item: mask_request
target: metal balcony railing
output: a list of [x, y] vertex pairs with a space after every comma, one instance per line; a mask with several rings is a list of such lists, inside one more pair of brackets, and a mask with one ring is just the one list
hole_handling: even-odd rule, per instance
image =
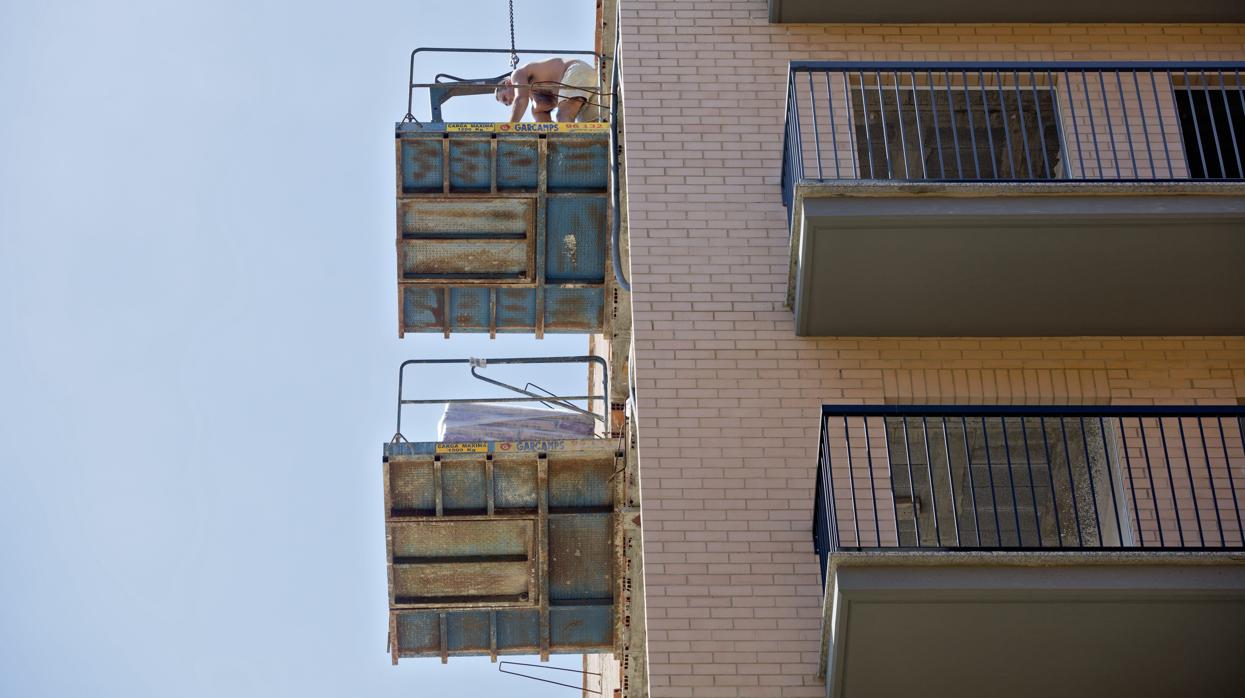
[[1132, 549], [1163, 550], [1245, 549], [1242, 509], [1245, 505], [1245, 407], [1051, 407], [827, 406], [823, 407], [816, 483], [813, 533], [823, 572], [831, 552], [893, 549], [1070, 550]]
[[1213, 62], [1154, 63], [1046, 62], [969, 63], [846, 62], [792, 61], [789, 73], [782, 181], [784, 201], [790, 207], [796, 185], [803, 182], [826, 183], [853, 180], [1038, 182], [1055, 180], [1096, 181], [1245, 181], [1245, 64]]

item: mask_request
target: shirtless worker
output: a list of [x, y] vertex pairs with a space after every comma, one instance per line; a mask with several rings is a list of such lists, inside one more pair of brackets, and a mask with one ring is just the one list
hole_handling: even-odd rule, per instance
[[552, 58], [547, 60], [530, 62], [515, 69], [510, 77], [504, 79], [494, 94], [498, 101], [512, 108], [510, 122], [520, 122], [527, 109], [530, 97], [533, 117], [538, 122], [553, 122], [552, 111], [557, 108], [557, 122], [594, 121], [598, 119], [600, 98], [596, 93], [597, 77], [594, 69], [584, 61]]

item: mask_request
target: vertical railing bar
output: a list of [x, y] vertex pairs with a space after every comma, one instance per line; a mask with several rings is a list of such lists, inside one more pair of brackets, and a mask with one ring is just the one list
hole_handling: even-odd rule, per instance
[[[1242, 108], [1242, 112], [1245, 113], [1245, 83], [1242, 82], [1242, 74], [1239, 70], [1235, 72], [1238, 101], [1240, 102]], [[1241, 178], [1245, 178], [1245, 169], [1238, 173]], [[1245, 541], [1245, 531], [1242, 536]]]
[[902, 107], [900, 100], [899, 84], [900, 80], [899, 74], [897, 71], [891, 74], [894, 80], [894, 91], [896, 102], [896, 113], [899, 124], [900, 134], [900, 143], [902, 148], [904, 164], [904, 179], [911, 179], [909, 168], [909, 160], [907, 152], [907, 145]]
[[[1219, 429], [1229, 483], [1229, 487], [1232, 493], [1234, 509], [1238, 525], [1239, 544], [1245, 547], [1245, 528], [1242, 524], [1242, 517], [1236, 489], [1232, 472], [1232, 464], [1228, 454], [1226, 438], [1222, 417], [1216, 417]], [[1242, 440], [1242, 445], [1245, 449], [1245, 420], [1237, 416], [1238, 435]]]
[[1002, 72], [995, 70], [996, 86], [996, 91], [1000, 99], [999, 109], [1003, 120], [1003, 129], [1009, 160], [1009, 165], [1012, 179], [1017, 179], [1014, 154], [1010, 136], [1010, 126], [1008, 118], [1008, 111], [1002, 84]]
[[1117, 527], [1117, 532], [1121, 545], [1124, 543], [1124, 522], [1121, 518], [1120, 513], [1112, 470], [1112, 462], [1110, 454], [1110, 447], [1107, 441], [1105, 424], [1103, 416], [1098, 416], [1100, 432], [1100, 436], [1104, 449], [1103, 453], [1107, 461], [1107, 472], [1109, 483], [1109, 490]]
[[917, 513], [916, 494], [917, 490], [912, 469], [910, 444], [909, 440], [907, 416], [905, 414], [902, 418], [902, 425], [904, 440], [905, 457], [909, 478], [910, 499], [915, 533], [916, 547], [921, 547], [921, 540], [919, 524]]
[[[1036, 494], [1036, 484], [1032, 469], [1032, 461], [1030, 447], [1027, 432], [1027, 426], [1025, 418], [1022, 414], [1019, 419], [1022, 430], [1022, 441], [1024, 449], [1032, 502], [1034, 513], [1035, 529], [1037, 533], [1039, 547], [1045, 547], [1043, 538], [1041, 521], [1038, 514], [1039, 509]], [[1055, 509], [1057, 514], [1057, 506]]]
[[1221, 543], [1221, 547], [1226, 547], [1226, 543], [1223, 525], [1218, 505], [1216, 487], [1205, 435], [1204, 430], [1204, 417], [1197, 417], [1197, 423], [1206, 466], [1212, 499], [1212, 504], [1219, 533]]
[[1154, 70], [1149, 70], [1149, 74], [1152, 87], [1152, 95], [1154, 99], [1164, 151], [1169, 178], [1174, 178], [1174, 169], [1171, 158], [1161, 104], [1159, 100], [1157, 84]]
[[[1030, 85], [1032, 94], [1038, 123], [1038, 132], [1041, 144], [1040, 147], [1043, 160], [1044, 171], [1047, 179], [1054, 179], [1054, 175], [1050, 164], [1045, 137], [1045, 132], [1044, 123], [1037, 85], [1036, 74], [1033, 70], [1029, 70]], [[1052, 98], [1052, 110], [1057, 103]], [[1053, 113], [1054, 118], [1058, 119], [1058, 115]]]
[[822, 442], [826, 477], [829, 483], [829, 495], [827, 499], [829, 506], [829, 521], [831, 537], [836, 550], [842, 548], [837, 515], [836, 490], [834, 486], [832, 460], [829, 442], [828, 418], [822, 417]]
[[[1232, 144], [1232, 149], [1237, 168], [1236, 177], [1239, 178], [1245, 177], [1245, 168], [1242, 167], [1241, 152], [1235, 131], [1235, 124], [1231, 117], [1231, 112], [1226, 92], [1224, 76], [1224, 70], [1218, 73], [1219, 79], [1219, 89]], [[1227, 174], [1225, 171], [1225, 178]]]
[[851, 451], [851, 441], [848, 417], [844, 414], [843, 421], [847, 450], [849, 485], [851, 498], [853, 529], [857, 549], [863, 547], [862, 542], [862, 538], [859, 531], [859, 521], [856, 500], [856, 492], [854, 484], [854, 462]]
[[866, 456], [874, 521], [875, 521], [875, 538], [877, 542], [877, 547], [882, 547], [880, 536], [880, 524], [875, 487], [873, 464], [871, 450], [871, 441], [868, 423], [868, 417], [862, 417], [864, 431], [866, 450]]
[[1018, 546], [1023, 547], [1024, 544], [1019, 514], [1019, 507], [1015, 487], [1010, 443], [1007, 431], [1006, 416], [1000, 416], [1000, 422], [1002, 429], [1006, 459], [1007, 459], [1008, 478], [1011, 494]]
[[1079, 504], [1077, 501], [1075, 483], [1073, 477], [1071, 455], [1066, 432], [1065, 417], [1061, 415], [1059, 418], [1059, 423], [1064, 449], [1065, 463], [1067, 468], [1074, 518], [1076, 525], [1078, 548], [1084, 548], [1085, 547], [1079, 513]]
[[[866, 144], [866, 153], [868, 158], [869, 170], [869, 175], [868, 179], [881, 179], [877, 175], [873, 160], [873, 145], [869, 125], [869, 108], [867, 95], [865, 89], [862, 71], [858, 71], [858, 76], [860, 80], [860, 87], [862, 102], [862, 119], [864, 123]], [[881, 112], [881, 105], [879, 105], [879, 115]]]
[[1200, 505], [1198, 503], [1191, 465], [1188, 452], [1187, 441], [1183, 426], [1183, 419], [1179, 416], [1175, 416], [1181, 441], [1182, 450], [1186, 466], [1186, 470], [1190, 488], [1190, 494], [1192, 499], [1195, 518], [1198, 530], [1200, 547], [1205, 547], [1205, 541], [1201, 517]]
[[[937, 91], [934, 82], [934, 75], [932, 72], [928, 74], [930, 83], [929, 87], [931, 108], [933, 115], [937, 150], [940, 172], [940, 178], [947, 179], [946, 173], [940, 127], [936, 99]], [[952, 128], [954, 136], [954, 119], [953, 110], [948, 100], [948, 110], [952, 120]], [[949, 74], [944, 71], [944, 80], [949, 83]], [[958, 151], [957, 153], [957, 163], [958, 161]]]
[[[1210, 174], [1209, 163], [1206, 158], [1201, 139], [1200, 128], [1197, 117], [1196, 101], [1194, 98], [1193, 91], [1189, 81], [1189, 74], [1186, 69], [1183, 73], [1185, 86], [1183, 90], [1186, 94], [1192, 122], [1194, 127], [1195, 139], [1198, 147], [1197, 150], [1203, 173], [1203, 178], [1209, 178]], [[1190, 166], [1189, 178], [1193, 178], [1192, 166]], [[1189, 155], [1186, 147], [1186, 162], [1188, 161]]]
[[[990, 488], [991, 502], [996, 529], [996, 545], [1002, 546], [1001, 525], [997, 505], [997, 499], [993, 474], [993, 466], [990, 454], [990, 444], [988, 436], [988, 430], [984, 416], [981, 416], [981, 423], [983, 430], [983, 434], [984, 450], [986, 462], [986, 469]], [[971, 470], [971, 462], [969, 466]]]
[[842, 179], [839, 160], [839, 153], [837, 145], [837, 127], [834, 115], [835, 110], [833, 102], [833, 94], [829, 71], [824, 71], [823, 74], [827, 92], [827, 109], [829, 117], [829, 123], [831, 131], [832, 149], [834, 158], [835, 174], [835, 179]]
[[882, 135], [887, 171], [887, 179], [895, 179], [895, 174], [892, 165], [892, 161], [889, 146], [889, 137], [886, 125], [885, 114], [884, 95], [882, 91], [880, 72], [875, 71], [876, 87], [879, 103], [879, 113], [881, 117]]
[[[854, 113], [852, 106], [851, 95], [849, 86], [850, 80], [847, 72], [842, 72], [843, 83], [844, 105], [847, 112], [847, 130], [849, 137], [849, 147], [851, 151], [851, 161], [854, 176], [863, 179], [861, 170], [853, 123]], [[862, 114], [867, 123], [867, 112], [866, 107], [862, 105]]]
[[1053, 510], [1056, 518], [1057, 532], [1059, 547], [1065, 547], [1063, 544], [1063, 532], [1062, 525], [1059, 514], [1059, 504], [1053, 475], [1054, 465], [1051, 455], [1044, 416], [1039, 416], [1039, 424], [1042, 437], [1042, 442], [1048, 474], [1048, 479], [1052, 500]]
[[[1143, 418], [1139, 416], [1138, 422], [1143, 449], [1143, 456], [1146, 464], [1148, 483], [1151, 495], [1155, 520], [1159, 535], [1160, 541], [1160, 547], [1166, 547], [1164, 534], [1160, 511], [1157, 504], [1157, 495], [1148, 448], [1148, 444], [1145, 435]], [[1160, 420], [1159, 425], [1161, 431], [1162, 426]]]
[[1104, 116], [1107, 134], [1112, 151], [1112, 160], [1116, 179], [1122, 179], [1122, 172], [1119, 164], [1118, 149], [1115, 140], [1115, 131], [1113, 125], [1109, 108], [1109, 99], [1105, 90], [1104, 70], [1096, 70], [1099, 76], [1100, 92], [1103, 100]]
[[982, 545], [979, 522], [979, 512], [976, 501], [974, 480], [972, 472], [972, 461], [968, 436], [968, 430], [966, 417], [961, 416], [966, 460], [966, 467], [969, 483], [970, 502], [973, 512], [974, 531], [978, 548]]
[[1176, 521], [1179, 541], [1178, 547], [1184, 547], [1183, 529], [1178, 502], [1174, 485], [1174, 477], [1172, 471], [1165, 434], [1165, 427], [1161, 417], [1158, 418], [1159, 431], [1167, 473], [1170, 491], [1172, 498]]
[[1134, 69], [1130, 71], [1133, 79], [1135, 91], [1135, 95], [1141, 118], [1141, 124], [1148, 158], [1150, 177], [1157, 178], [1152, 148], [1148, 131], [1148, 121], [1145, 114], [1145, 108], [1141, 98], [1139, 80], [1137, 76], [1138, 71]]
[[931, 497], [931, 508], [937, 544], [940, 548], [942, 545], [941, 540], [939, 518], [935, 484], [933, 478], [933, 467], [931, 451], [930, 452], [926, 415], [922, 415], [922, 434], [926, 455], [926, 461], [927, 475], [929, 482]]
[[893, 470], [893, 461], [890, 449], [890, 442], [887, 418], [883, 416], [883, 428], [885, 452], [888, 469], [888, 475], [890, 479], [890, 488], [892, 503], [892, 515], [895, 528], [896, 542], [896, 547], [902, 547], [902, 543], [900, 537], [900, 533], [897, 504], [895, 494], [895, 482]]
[[942, 433], [944, 440], [944, 453], [946, 461], [950, 495], [949, 500], [950, 500], [957, 547], [962, 545], [958, 519], [958, 510], [956, 502], [955, 487], [949, 443], [949, 436], [945, 416], [941, 417]]
[[817, 117], [815, 91], [813, 81], [813, 72], [807, 72], [810, 102], [811, 114], [815, 140], [815, 146], [817, 170], [819, 180], [824, 180], [820, 144], [818, 118]]
[[917, 132], [918, 140], [918, 151], [920, 155], [920, 159], [922, 179], [929, 179], [927, 170], [926, 157], [924, 148], [919, 107], [919, 98], [917, 88], [917, 79], [914, 70], [909, 72], [912, 82], [912, 91], [914, 111], [914, 121]]
[[1096, 489], [1094, 480], [1090, 454], [1088, 448], [1088, 440], [1084, 422], [1084, 416], [1078, 417], [1078, 419], [1085, 458], [1085, 465], [1090, 487], [1091, 499], [1091, 506], [1093, 511], [1095, 524], [1098, 534], [1100, 548], [1105, 544], [1096, 494]]
[[1117, 82], [1117, 89], [1119, 93], [1119, 101], [1122, 112], [1121, 117], [1125, 128], [1129, 154], [1132, 167], [1132, 172], [1135, 179], [1140, 177], [1135, 151], [1131, 135], [1130, 119], [1128, 113], [1128, 109], [1123, 92], [1122, 79], [1120, 76], [1121, 71], [1118, 69], [1113, 71]]
[[[1022, 137], [1023, 151], [1026, 167], [1027, 174], [1029, 179], [1035, 179], [1033, 170], [1030, 145], [1027, 135], [1027, 124], [1023, 110], [1023, 91], [1019, 71], [1017, 70], [1012, 72], [1015, 83], [1014, 90], [1017, 100], [1017, 110], [1019, 119], [1021, 126], [1020, 132]], [[1040, 112], [1040, 107], [1036, 99], [1034, 101], [1035, 111]]]
[[1088, 90], [1087, 71], [1081, 68], [1080, 74], [1082, 78], [1083, 91], [1086, 99], [1085, 105], [1089, 121], [1089, 128], [1097, 166], [1098, 179], [1106, 179], [1102, 166], [1100, 145], [1099, 145], [1093, 111], [1094, 110], [1091, 98]]
[[1203, 73], [1203, 81], [1208, 83], [1202, 86], [1202, 90], [1207, 109], [1207, 114], [1212, 130], [1212, 138], [1215, 145], [1215, 149], [1220, 168], [1220, 178], [1226, 177], [1227, 173], [1225, 162], [1223, 156], [1215, 117], [1209, 92], [1210, 86]]
[[795, 126], [798, 157], [795, 161], [797, 163], [799, 180], [803, 180], [805, 172], [805, 156], [803, 146], [803, 130], [800, 125], [801, 119], [798, 103], [798, 89], [793, 78], [792, 82], [793, 98], [793, 104], [795, 111], [795, 118], [794, 122]]
[[1080, 179], [1089, 179], [1086, 172], [1084, 152], [1079, 131], [1079, 118], [1078, 118], [1075, 105], [1076, 101], [1073, 88], [1073, 83], [1070, 72], [1064, 72], [1065, 82], [1068, 93], [1068, 102], [1076, 146], [1077, 161], [1080, 168]]
[[1137, 501], [1135, 475], [1131, 466], [1131, 458], [1129, 454], [1125, 427], [1122, 416], [1117, 418], [1120, 431], [1121, 445], [1121, 449], [1124, 454], [1134, 515], [1137, 527], [1137, 542], [1140, 547], [1144, 547], [1145, 543], [1144, 538], [1144, 531], [1140, 519], [1139, 506]]
[[992, 178], [996, 180], [1000, 178], [998, 170], [997, 155], [994, 144], [988, 104], [988, 93], [984, 78], [984, 71], [978, 70], [978, 77], [979, 82], [978, 86], [982, 101], [984, 121], [984, 127], [988, 139], [988, 143], [990, 151], [990, 162]]
[[[968, 80], [967, 71], [962, 71], [962, 77], [964, 81], [963, 89], [965, 97], [966, 114], [969, 122], [969, 133], [975, 171], [975, 179], [981, 179], [981, 173], [976, 144], [974, 119], [972, 114], [971, 93]], [[953, 128], [953, 133], [956, 137], [957, 165], [959, 157], [958, 155], [959, 151], [958, 134]], [[951, 105], [950, 86], [948, 82], [948, 100], [952, 115], [954, 115], [954, 111]], [[963, 179], [962, 173], [960, 178]]]

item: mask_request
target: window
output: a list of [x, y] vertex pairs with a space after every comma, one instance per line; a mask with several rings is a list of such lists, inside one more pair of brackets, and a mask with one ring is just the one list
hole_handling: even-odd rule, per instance
[[1205, 85], [1192, 85], [1175, 89], [1174, 96], [1190, 178], [1195, 179], [1245, 179], [1242, 164], [1245, 160], [1245, 91], [1237, 84], [1224, 84], [1223, 75], [1217, 79], [1213, 76], [1201, 76], [1200, 81], [1210, 83]]
[[1047, 180], [1063, 177], [1056, 97], [1051, 87], [1033, 84], [1011, 85], [990, 84], [990, 75], [983, 78], [986, 84], [970, 86], [898, 84], [891, 75], [875, 79], [866, 76], [853, 82], [851, 92], [855, 142], [862, 179]]
[[1110, 424], [1094, 419], [1024, 417], [1017, 418], [917, 419], [902, 420], [887, 418], [886, 428], [900, 545], [928, 547], [949, 546], [1007, 548], [1120, 546], [1127, 531], [1121, 531], [1116, 514], [1124, 503], [1112, 489], [1120, 475], [1111, 469], [1117, 458], [1107, 450], [1116, 442]]

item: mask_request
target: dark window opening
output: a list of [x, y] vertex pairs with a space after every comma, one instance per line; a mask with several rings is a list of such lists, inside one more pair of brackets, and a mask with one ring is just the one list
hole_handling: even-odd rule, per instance
[[995, 89], [933, 88], [922, 88], [858, 85], [851, 91], [856, 147], [862, 179], [953, 180], [1047, 180], [1064, 178], [1055, 94], [1052, 89], [1028, 87]]
[[1191, 179], [1245, 179], [1245, 169], [1241, 166], [1245, 159], [1245, 91], [1238, 87], [1203, 87], [1176, 89], [1174, 95], [1189, 172]]

